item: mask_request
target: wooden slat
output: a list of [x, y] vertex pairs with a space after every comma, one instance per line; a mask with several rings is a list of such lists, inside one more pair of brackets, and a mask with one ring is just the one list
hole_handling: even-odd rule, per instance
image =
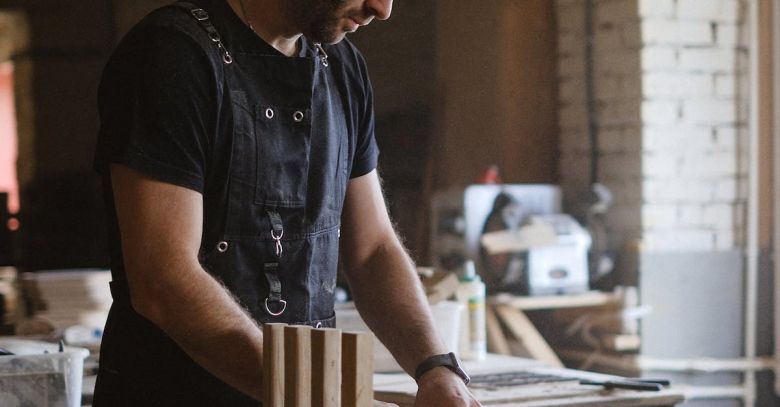
[[620, 295], [613, 293], [609, 293], [594, 291], [591, 291], [580, 294], [541, 296], [534, 297], [526, 296], [518, 296], [506, 294], [502, 294], [488, 298], [489, 303], [497, 305], [508, 305], [521, 310], [556, 309], [562, 308], [600, 306], [617, 303], [618, 305], [621, 300]]
[[498, 316], [514, 336], [522, 341], [523, 345], [532, 356], [535, 359], [545, 362], [554, 367], [563, 367], [562, 363], [555, 353], [526, 316], [520, 311], [510, 306], [504, 305], [497, 305], [496, 310]]
[[341, 351], [341, 331], [336, 329], [314, 329], [311, 337], [312, 361], [312, 406], [319, 407], [341, 407]]
[[342, 407], [370, 407], [373, 402], [373, 334], [364, 332], [358, 333], [344, 333], [342, 337]]
[[284, 330], [285, 354], [285, 407], [311, 407], [311, 327], [305, 326], [286, 326]]
[[486, 328], [488, 347], [488, 351], [492, 353], [507, 355], [511, 354], [510, 349], [503, 331], [492, 307], [488, 305], [486, 308]]
[[284, 394], [285, 374], [284, 329], [287, 324], [281, 324], [269, 323], [263, 325], [263, 405], [266, 407], [284, 407]]

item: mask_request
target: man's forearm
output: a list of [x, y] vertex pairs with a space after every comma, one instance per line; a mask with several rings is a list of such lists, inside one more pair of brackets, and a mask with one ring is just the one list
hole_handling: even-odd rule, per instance
[[393, 355], [405, 371], [412, 376], [418, 364], [431, 355], [444, 353], [448, 351], [435, 330], [430, 310], [413, 263], [397, 239], [391, 239], [388, 243], [377, 248], [364, 264], [348, 272], [348, 280], [358, 309], [362, 318]]
[[249, 317], [226, 290], [197, 264], [190, 264], [189, 269], [182, 273], [187, 278], [170, 278], [157, 281], [152, 293], [147, 293], [145, 300], [133, 301], [138, 311], [157, 325], [178, 344], [196, 362], [221, 380], [258, 400], [262, 399], [262, 354], [263, 350], [262, 333], [255, 322]]

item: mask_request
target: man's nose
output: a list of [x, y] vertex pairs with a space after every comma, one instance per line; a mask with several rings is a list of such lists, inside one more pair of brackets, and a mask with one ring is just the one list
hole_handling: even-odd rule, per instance
[[366, 5], [371, 11], [375, 18], [381, 20], [385, 20], [389, 18], [392, 12], [393, 0], [367, 0]]

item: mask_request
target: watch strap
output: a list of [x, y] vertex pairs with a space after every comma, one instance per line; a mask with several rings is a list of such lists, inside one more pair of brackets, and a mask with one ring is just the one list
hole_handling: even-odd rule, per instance
[[415, 380], [419, 381], [420, 378], [431, 369], [442, 366], [448, 368], [461, 378], [467, 385], [471, 379], [462, 368], [456, 356], [453, 352], [446, 354], [440, 354], [429, 357], [419, 364], [415, 371]]

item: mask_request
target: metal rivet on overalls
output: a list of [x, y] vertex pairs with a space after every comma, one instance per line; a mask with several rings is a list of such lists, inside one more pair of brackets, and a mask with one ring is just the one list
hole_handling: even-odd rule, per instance
[[217, 250], [221, 253], [223, 253], [227, 251], [228, 247], [228, 243], [225, 241], [220, 241], [217, 245]]
[[319, 329], [322, 328], [322, 324], [321, 322], [317, 322], [315, 326], [315, 329]]
[[293, 115], [293, 118], [296, 123], [299, 123], [303, 121], [304, 117], [304, 116], [303, 112], [299, 111], [295, 111]]
[[271, 108], [267, 108], [265, 111], [265, 115], [267, 119], [273, 119], [274, 115], [274, 110]]

